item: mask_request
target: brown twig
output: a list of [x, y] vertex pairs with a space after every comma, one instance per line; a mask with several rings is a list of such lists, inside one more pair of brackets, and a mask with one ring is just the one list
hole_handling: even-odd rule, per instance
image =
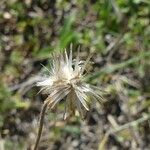
[[45, 113], [47, 108], [48, 102], [46, 101], [43, 105], [41, 110], [39, 124], [38, 135], [37, 136], [34, 148], [33, 150], [37, 150], [40, 139], [42, 132], [44, 120]]
[[108, 138], [110, 134], [114, 134], [126, 129], [130, 129], [128, 128], [136, 126], [150, 119], [150, 114], [146, 114], [144, 115], [140, 118], [136, 120], [132, 121], [120, 126], [118, 126], [115, 128], [111, 129], [106, 132], [99, 145], [99, 146], [98, 150], [101, 150], [106, 149], [104, 148], [108, 140]]

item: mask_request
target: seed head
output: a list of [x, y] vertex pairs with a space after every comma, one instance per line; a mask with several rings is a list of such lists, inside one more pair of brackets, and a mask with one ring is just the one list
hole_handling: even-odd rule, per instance
[[89, 111], [89, 104], [90, 104], [92, 100], [96, 100], [101, 104], [104, 100], [104, 99], [101, 94], [102, 94], [102, 90], [95, 86], [88, 84], [83, 81], [85, 69], [87, 64], [89, 61], [90, 57], [88, 57], [86, 61], [80, 61], [79, 58], [79, 51], [75, 60], [72, 59], [72, 50], [70, 50], [70, 52], [69, 57], [66, 51], [61, 54], [61, 53], [57, 54], [53, 54], [53, 58], [51, 68], [51, 70], [48, 69], [50, 76], [48, 76], [41, 81], [37, 83], [37, 86], [41, 86], [43, 88], [40, 90], [44, 92], [42, 93], [48, 94], [48, 96], [46, 100], [48, 103], [48, 108], [53, 109], [60, 101], [64, 99], [65, 101], [65, 109], [64, 118], [65, 120], [67, 116], [71, 114], [75, 114], [75, 110], [77, 110], [82, 118], [84, 117], [84, 110]]

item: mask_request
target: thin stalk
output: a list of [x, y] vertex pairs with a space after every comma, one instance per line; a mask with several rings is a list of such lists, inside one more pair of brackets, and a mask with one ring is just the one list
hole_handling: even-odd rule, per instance
[[38, 134], [36, 140], [35, 145], [33, 150], [37, 150], [39, 142], [40, 142], [40, 140], [42, 132], [44, 120], [45, 113], [47, 108], [48, 102], [47, 101], [43, 104], [40, 115], [39, 124]]
[[105, 146], [108, 140], [108, 138], [110, 134], [114, 134], [121, 131], [125, 129], [129, 129], [127, 128], [132, 127], [139, 125], [141, 123], [150, 119], [150, 114], [147, 114], [142, 117], [138, 119], [131, 122], [129, 122], [125, 124], [114, 129], [111, 129], [105, 133], [104, 137], [103, 137], [101, 142], [100, 142], [98, 150], [104, 150], [105, 148]]
[[112, 133], [112, 134], [120, 131], [126, 129], [130, 127], [133, 127], [140, 124], [141, 123], [149, 119], [150, 118], [150, 114], [148, 114], [138, 119], [131, 122], [125, 124], [114, 129], [112, 129], [111, 128], [110, 133]]

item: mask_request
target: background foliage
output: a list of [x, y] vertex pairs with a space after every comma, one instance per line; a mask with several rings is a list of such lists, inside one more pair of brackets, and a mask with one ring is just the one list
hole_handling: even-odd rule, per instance
[[79, 117], [73, 117], [66, 121], [62, 121], [63, 104], [58, 108], [57, 113], [53, 112], [48, 112], [45, 120], [45, 126], [44, 131], [40, 145], [40, 149], [84, 149], [88, 150], [103, 149], [150, 149], [150, 124], [149, 120], [150, 112], [150, 28], [150, 0], [108, 0], [70, 0], [1, 0], [0, 3], [0, 134], [0, 150], [24, 150], [32, 148], [37, 132], [37, 122], [40, 109], [45, 97], [36, 93], [40, 90], [34, 86], [39, 76], [43, 71], [41, 64], [48, 66], [50, 60], [49, 57], [51, 52], [63, 49], [68, 47], [72, 42], [74, 46], [74, 57], [76, 54], [76, 47], [81, 44], [81, 57], [85, 58], [93, 52], [92, 63], [88, 68], [89, 74], [87, 78], [88, 82], [102, 86], [107, 92], [106, 97], [108, 101], [103, 108], [96, 104], [96, 108], [93, 108], [87, 115], [85, 121], [81, 121]]

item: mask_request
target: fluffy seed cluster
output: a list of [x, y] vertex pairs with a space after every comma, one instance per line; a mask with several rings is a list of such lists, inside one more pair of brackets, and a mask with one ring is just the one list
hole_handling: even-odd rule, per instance
[[49, 71], [50, 75], [45, 78], [41, 81], [37, 83], [37, 86], [41, 86], [42, 87], [41, 91], [42, 91], [46, 94], [48, 94], [46, 101], [48, 101], [48, 108], [53, 109], [61, 100], [65, 100], [65, 106], [64, 119], [66, 119], [68, 115], [75, 114], [75, 110], [77, 110], [83, 119], [85, 110], [89, 111], [89, 106], [92, 101], [92, 100], [96, 100], [101, 104], [104, 100], [101, 94], [102, 94], [102, 90], [95, 86], [93, 86], [84, 82], [83, 81], [83, 77], [87, 63], [88, 63], [90, 58], [89, 59], [88, 57], [86, 61], [80, 61], [79, 58], [79, 51], [75, 60], [72, 59], [72, 50], [70, 50], [70, 52], [69, 57], [66, 51], [62, 53], [56, 54], [54, 54], [52, 59], [51, 69], [47, 71]]

